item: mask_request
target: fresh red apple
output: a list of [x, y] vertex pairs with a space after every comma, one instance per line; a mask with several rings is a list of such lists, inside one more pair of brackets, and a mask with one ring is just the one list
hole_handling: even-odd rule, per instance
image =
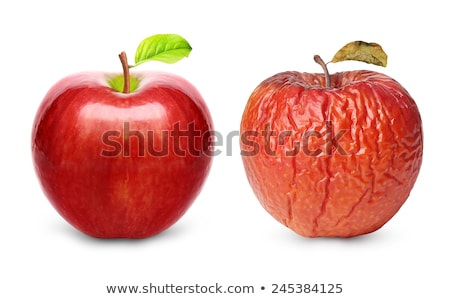
[[[88, 72], [71, 75], [56, 83], [48, 92], [37, 111], [32, 132], [32, 155], [37, 176], [48, 199], [63, 218], [83, 233], [97, 238], [144, 238], [160, 233], [172, 225], [185, 213], [199, 193], [207, 177], [212, 161], [211, 146], [209, 139], [213, 126], [211, 116], [205, 103], [197, 89], [185, 79], [173, 74], [158, 72], [129, 73], [126, 57], [122, 52], [121, 57], [124, 68], [124, 75], [98, 72]], [[172, 35], [158, 35], [145, 42], [167, 43], [167, 39], [174, 39]], [[163, 56], [167, 60], [167, 53], [154, 51], [145, 58]], [[163, 49], [181, 48], [170, 44]]]
[[329, 75], [325, 64], [318, 56], [314, 59], [324, 67], [325, 74], [302, 73], [293, 71], [279, 73], [263, 81], [252, 93], [243, 113], [240, 129], [240, 140], [242, 159], [249, 182], [260, 203], [274, 218], [297, 233], [307, 237], [350, 237], [370, 233], [380, 228], [393, 217], [409, 196], [418, 175], [422, 160], [423, 146], [422, 122], [418, 108], [412, 97], [398, 82], [384, 74], [372, 71], [349, 71]]

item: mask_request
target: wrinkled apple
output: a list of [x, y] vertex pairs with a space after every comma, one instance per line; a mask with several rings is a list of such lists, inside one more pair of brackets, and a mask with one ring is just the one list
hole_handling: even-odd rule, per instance
[[[350, 71], [329, 75], [325, 63], [317, 55], [314, 59], [324, 67], [325, 74], [302, 73], [293, 71], [279, 73], [263, 81], [252, 93], [243, 113], [240, 129], [242, 159], [249, 182], [262, 206], [277, 220], [300, 235], [311, 237], [327, 236], [350, 237], [373, 232], [381, 227], [394, 216], [408, 197], [418, 176], [422, 160], [423, 142], [421, 118], [416, 104], [408, 92], [395, 80], [383, 74], [372, 71]], [[365, 61], [382, 65], [387, 57], [378, 45], [361, 42], [355, 42], [344, 47], [336, 56], [332, 62], [349, 59]], [[359, 53], [354, 53], [355, 46]]]

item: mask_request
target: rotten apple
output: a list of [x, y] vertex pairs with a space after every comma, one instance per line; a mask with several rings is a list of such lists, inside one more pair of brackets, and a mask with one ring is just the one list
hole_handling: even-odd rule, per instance
[[[241, 155], [249, 183], [261, 204], [274, 218], [300, 235], [311, 237], [350, 237], [370, 233], [380, 228], [396, 214], [408, 197], [418, 176], [422, 161], [423, 137], [421, 117], [416, 103], [407, 91], [395, 80], [381, 73], [366, 70], [342, 72], [329, 75], [326, 65], [317, 55], [314, 59], [324, 68], [325, 74], [290, 71], [277, 74], [265, 80], [253, 91], [243, 112], [240, 130]], [[335, 58], [333, 62], [348, 59], [379, 63], [380, 49], [378, 45], [355, 41], [342, 49], [349, 52], [342, 58]], [[355, 54], [353, 47], [360, 51]]]
[[[32, 131], [32, 156], [37, 176], [48, 199], [63, 218], [83, 233], [97, 238], [144, 238], [160, 233], [172, 225], [185, 213], [199, 193], [207, 177], [212, 161], [210, 135], [214, 127], [208, 108], [197, 89], [186, 80], [174, 74], [158, 72], [130, 72], [125, 52], [120, 55], [124, 70], [123, 74], [88, 72], [71, 75], [56, 83], [45, 96], [37, 112]], [[136, 65], [146, 60], [156, 60], [172, 63], [188, 55], [191, 46], [178, 35], [157, 35], [144, 40], [137, 52]]]

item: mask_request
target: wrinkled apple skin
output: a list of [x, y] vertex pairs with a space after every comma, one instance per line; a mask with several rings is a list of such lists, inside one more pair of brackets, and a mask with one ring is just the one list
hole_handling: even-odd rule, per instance
[[[150, 155], [147, 131], [153, 132], [155, 150], [162, 145], [162, 131], [171, 132], [176, 124], [182, 130], [188, 131], [190, 122], [198, 133], [205, 134], [213, 130], [212, 120], [207, 107], [198, 91], [187, 81], [177, 75], [156, 72], [132, 74], [141, 80], [140, 86], [134, 93], [124, 94], [108, 87], [107, 80], [117, 74], [107, 74], [96, 72], [75, 74], [63, 79], [52, 87], [43, 100], [36, 115], [32, 131], [32, 156], [37, 176], [48, 199], [62, 217], [79, 230], [90, 236], [101, 238], [144, 238], [158, 234], [172, 225], [185, 213], [199, 193], [206, 179], [213, 159], [201, 138], [196, 138], [194, 146], [200, 153], [181, 155], [171, 150], [163, 156]], [[186, 149], [188, 144], [187, 138], [179, 138], [179, 149]], [[128, 123], [128, 138], [124, 136], [126, 123]], [[116, 132], [109, 135], [104, 132]]]
[[293, 72], [280, 73], [263, 81], [250, 96], [241, 120], [241, 149], [242, 159], [249, 182], [260, 203], [274, 218], [297, 233], [307, 237], [350, 237], [370, 233], [380, 228], [393, 217], [408, 197], [418, 176], [423, 154], [423, 136], [421, 119], [417, 105], [407, 91], [395, 80], [385, 75], [371, 71], [351, 71], [331, 75], [331, 88], [325, 89], [324, 75]]

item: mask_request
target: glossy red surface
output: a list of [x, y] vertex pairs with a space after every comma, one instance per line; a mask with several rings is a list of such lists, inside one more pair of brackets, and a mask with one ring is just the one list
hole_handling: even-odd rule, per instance
[[137, 91], [130, 94], [124, 94], [113, 90], [107, 86], [108, 75], [100, 73], [81, 73], [66, 78], [57, 83], [46, 95], [37, 113], [32, 133], [32, 152], [35, 169], [45, 194], [59, 213], [76, 228], [89, 235], [102, 238], [142, 238], [154, 235], [168, 228], [184, 214], [199, 193], [209, 172], [213, 156], [208, 155], [208, 146], [201, 137], [213, 130], [212, 120], [206, 105], [197, 90], [189, 83], [180, 77], [165, 73], [133, 74], [142, 81]]
[[293, 72], [284, 72], [267, 79], [256, 88], [250, 97], [242, 117], [241, 128], [241, 146], [243, 163], [249, 182], [262, 205], [274, 218], [299, 234], [310, 237], [327, 236], [349, 237], [373, 232], [382, 226], [397, 212], [408, 197], [418, 175], [422, 160], [423, 138], [421, 118], [415, 102], [400, 84], [388, 76], [370, 71], [354, 71], [331, 75], [331, 89], [325, 89], [324, 75]]

